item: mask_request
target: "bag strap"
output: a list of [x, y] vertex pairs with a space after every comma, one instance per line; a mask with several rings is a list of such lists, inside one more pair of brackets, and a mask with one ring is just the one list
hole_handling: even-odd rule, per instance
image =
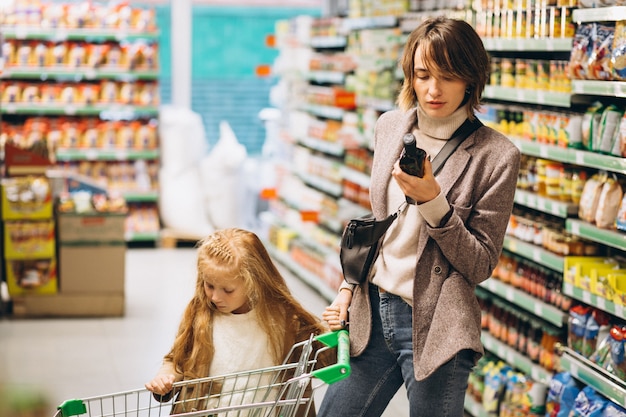
[[436, 175], [443, 166], [447, 159], [466, 138], [476, 130], [484, 125], [482, 123], [478, 118], [474, 118], [474, 120], [466, 119], [462, 125], [458, 128], [440, 151], [431, 162], [432, 165], [433, 175]]

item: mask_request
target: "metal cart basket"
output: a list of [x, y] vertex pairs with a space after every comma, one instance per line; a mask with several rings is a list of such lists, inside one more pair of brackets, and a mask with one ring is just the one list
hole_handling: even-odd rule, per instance
[[[308, 340], [295, 344], [282, 365], [212, 377], [176, 382], [170, 398], [159, 398], [145, 388], [88, 398], [67, 400], [58, 406], [55, 417], [87, 416], [92, 417], [159, 417], [168, 415], [190, 417], [202, 416], [207, 417], [285, 417], [306, 416], [313, 403], [313, 392], [324, 384], [330, 384], [345, 378], [350, 374], [349, 353], [349, 335], [345, 329], [316, 336], [311, 336]], [[337, 347], [337, 363], [320, 369], [314, 369], [320, 352]], [[322, 342], [323, 347], [315, 350], [314, 341]], [[300, 356], [298, 362], [288, 363], [289, 359]]]

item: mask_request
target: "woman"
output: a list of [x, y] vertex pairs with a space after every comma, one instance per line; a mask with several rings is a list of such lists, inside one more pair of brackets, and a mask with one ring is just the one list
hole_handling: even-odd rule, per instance
[[[411, 417], [462, 416], [467, 380], [472, 367], [484, 352], [480, 338], [480, 309], [474, 292], [476, 285], [488, 278], [498, 261], [508, 220], [511, 213], [520, 161], [520, 151], [502, 134], [482, 125], [465, 139], [447, 161], [435, 179], [430, 161], [466, 119], [474, 120], [488, 75], [489, 59], [481, 40], [472, 27], [464, 21], [440, 17], [426, 20], [409, 35], [401, 61], [405, 79], [398, 100], [399, 109], [384, 113], [377, 122], [370, 194], [373, 212], [379, 220], [400, 208], [407, 195], [417, 203], [406, 206], [384, 236], [379, 254], [367, 282], [354, 288], [344, 283], [335, 300], [322, 315], [332, 329], [338, 329], [350, 319], [352, 373], [349, 378], [329, 386], [318, 416], [380, 416], [401, 385], [406, 386]], [[398, 161], [402, 148], [402, 138], [407, 133], [414, 133], [418, 145], [428, 153], [422, 178], [409, 175], [400, 169]]]

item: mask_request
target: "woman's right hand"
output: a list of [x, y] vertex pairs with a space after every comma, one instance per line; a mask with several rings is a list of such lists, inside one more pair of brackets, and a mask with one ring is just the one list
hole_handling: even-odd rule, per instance
[[171, 374], [162, 374], [157, 376], [149, 382], [145, 384], [145, 388], [150, 391], [156, 394], [161, 395], [165, 395], [172, 391], [175, 379], [175, 375]]
[[332, 304], [326, 308], [322, 315], [323, 320], [328, 323], [330, 330], [339, 330], [344, 328], [349, 324], [348, 315], [348, 310], [352, 300], [352, 291], [348, 288], [342, 288]]

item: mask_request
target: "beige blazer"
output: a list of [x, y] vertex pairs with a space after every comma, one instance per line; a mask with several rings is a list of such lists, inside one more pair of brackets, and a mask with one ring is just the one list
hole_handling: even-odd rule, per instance
[[[453, 214], [443, 227], [433, 228], [426, 224], [421, 228], [417, 252], [417, 261], [413, 295], [413, 338], [415, 378], [422, 381], [463, 349], [470, 349], [476, 352], [476, 361], [484, 354], [480, 336], [480, 308], [474, 292], [477, 284], [489, 278], [498, 261], [508, 221], [511, 213], [520, 163], [520, 150], [503, 135], [484, 125], [468, 137], [449, 158], [437, 176], [442, 191], [453, 208]], [[375, 127], [375, 146], [370, 191], [370, 198], [376, 218], [383, 219], [388, 213], [386, 198], [393, 165], [400, 155], [403, 135], [411, 130], [416, 121], [416, 109], [408, 111], [394, 110], [381, 115]], [[355, 289], [350, 311], [351, 354], [356, 357], [364, 350], [369, 340], [371, 329], [371, 309], [368, 292], [368, 282]]]

